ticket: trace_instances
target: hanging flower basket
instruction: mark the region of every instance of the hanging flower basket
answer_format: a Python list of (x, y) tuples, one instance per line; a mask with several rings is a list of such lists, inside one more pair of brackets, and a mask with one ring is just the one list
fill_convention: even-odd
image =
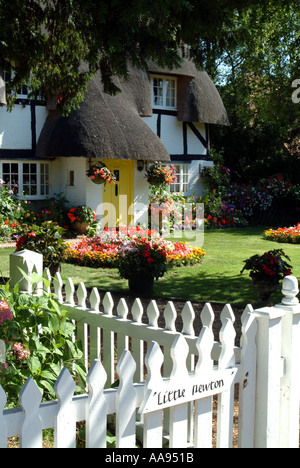
[(116, 178), (113, 172), (108, 169), (104, 164), (100, 163), (101, 165), (96, 166), (96, 165), (91, 166), (87, 172), (88, 177), (90, 178), (93, 183), (98, 184), (104, 184), (105, 182), (114, 183), (116, 182)]
[(158, 162), (154, 162), (149, 168), (145, 176), (149, 184), (154, 186), (167, 185), (177, 182), (177, 178), (175, 174), (176, 170), (175, 165), (165, 166)]
[(91, 179), (93, 183), (100, 185), (105, 183), (106, 181), (101, 175), (97, 175), (95, 176), (91, 176), (90, 179)]

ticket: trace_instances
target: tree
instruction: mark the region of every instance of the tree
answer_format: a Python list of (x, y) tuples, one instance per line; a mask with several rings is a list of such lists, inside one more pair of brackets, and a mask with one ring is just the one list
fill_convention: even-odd
[(277, 172), (285, 172), (287, 176), (299, 184), (300, 154), (295, 148), (299, 147), (300, 109), (292, 99), (293, 90), (292, 83), (299, 77), (300, 61), (300, 12), (296, 2), (292, 1), (288, 4), (275, 5), (270, 2), (262, 8), (258, 6), (248, 8), (240, 15), (236, 15), (234, 27), (231, 32), (231, 38), (237, 37), (240, 39), (227, 41), (221, 54), (207, 55), (206, 61), (210, 65), (221, 94), (231, 122), (231, 128), (218, 128), (217, 132), (212, 132), (212, 138), (218, 150), (224, 149), (224, 161), (231, 169), (235, 179), (242, 182), (257, 181), (262, 178)]
[[(16, 89), (25, 84), (29, 84), (33, 96), (41, 89), (44, 96), (56, 96), (58, 104), (58, 108), (63, 114), (67, 114), (81, 102), (88, 82), (96, 71), (100, 70), (105, 91), (113, 94), (118, 91), (112, 81), (113, 74), (126, 78), (129, 61), (136, 67), (145, 68), (148, 60), (153, 60), (161, 65), (172, 68), (180, 63), (180, 47), (184, 44), (189, 46), (189, 53), (199, 66), (205, 62), (205, 51), (199, 44), (217, 44), (218, 52), (222, 53), (231, 33), (236, 14), (240, 14), (250, 5), (260, 5), (262, 10), (271, 0), (216, 0), (209, 2), (202, 0), (126, 0), (42, 0), (0, 0), (0, 54), (13, 68), (15, 75), (7, 87), (9, 108), (13, 105)], [(275, 6), (285, 0), (272, 0)]]

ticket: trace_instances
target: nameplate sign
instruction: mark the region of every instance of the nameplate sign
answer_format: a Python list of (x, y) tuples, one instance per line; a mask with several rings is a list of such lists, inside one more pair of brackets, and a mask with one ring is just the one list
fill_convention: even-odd
[(162, 379), (159, 383), (159, 388), (147, 390), (144, 400), (138, 412), (144, 414), (153, 412), (178, 405), (201, 399), (224, 392), (229, 390), (235, 378), (237, 371), (237, 367), (223, 370), (216, 370), (206, 373), (197, 375), (191, 374), (183, 381), (179, 379)]

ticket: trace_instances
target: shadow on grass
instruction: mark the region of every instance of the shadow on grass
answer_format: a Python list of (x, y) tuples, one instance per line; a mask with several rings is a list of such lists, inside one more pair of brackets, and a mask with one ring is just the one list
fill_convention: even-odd
[(212, 230), (214, 229), (206, 230), (205, 233), (220, 233), (220, 234), (224, 233), (229, 234), (235, 236), (256, 236), (260, 235), (262, 236), (264, 231), (268, 229), (270, 229), (266, 226), (254, 226), (256, 227), (250, 226), (252, 227), (234, 228), (218, 229)]
[[(154, 283), (154, 289), (151, 298), (164, 298), (168, 300), (176, 300), (190, 301), (202, 303), (207, 302), (223, 304), (229, 304), (244, 308), (250, 303), (254, 308), (258, 298), (255, 291), (252, 287), (252, 282), (247, 274), (236, 275), (222, 272), (218, 273), (208, 273), (204, 271), (200, 271), (196, 268), (190, 267), (187, 275), (182, 267), (169, 271), (165, 276)], [(93, 275), (86, 275), (85, 284), (87, 288), (97, 287), (102, 293), (108, 291), (126, 295), (131, 295), (128, 286), (128, 281), (120, 278), (117, 270), (95, 270)], [(272, 303), (277, 304), (281, 302), (282, 295), (280, 290), (272, 297)], [(78, 285), (82, 277), (77, 277), (73, 284)]]
[[(252, 283), (250, 278), (246, 276), (224, 276), (224, 274), (215, 274), (211, 275), (204, 272), (194, 276), (190, 275), (183, 278), (173, 272), (155, 282), (154, 292), (154, 296), (159, 297), (166, 297), (167, 295), (171, 298), (201, 302), (208, 302), (235, 305), (244, 308), (249, 304), (255, 306), (258, 299), (256, 293), (252, 287)], [(274, 294), (275, 303), (278, 303), (278, 298)], [(279, 303), (281, 298), (279, 294)]]

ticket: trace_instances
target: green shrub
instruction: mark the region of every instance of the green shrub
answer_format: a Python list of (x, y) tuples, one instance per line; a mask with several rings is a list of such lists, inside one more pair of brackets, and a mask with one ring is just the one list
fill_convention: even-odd
[(0, 288), (0, 337), (6, 344), (6, 364), (0, 364), (0, 384), (8, 396), (9, 403), (17, 403), (19, 394), (28, 377), (32, 377), (42, 393), (44, 401), (55, 398), (54, 385), (64, 365), (72, 373), (76, 372), (76, 377), (79, 387), (85, 380), (85, 372), (81, 360), (83, 354), (78, 343), (74, 343), (72, 338), (75, 331), (75, 327), (65, 311), (51, 293), (39, 297), (22, 294), (18, 290), (18, 286), (11, 293), (8, 286)]

